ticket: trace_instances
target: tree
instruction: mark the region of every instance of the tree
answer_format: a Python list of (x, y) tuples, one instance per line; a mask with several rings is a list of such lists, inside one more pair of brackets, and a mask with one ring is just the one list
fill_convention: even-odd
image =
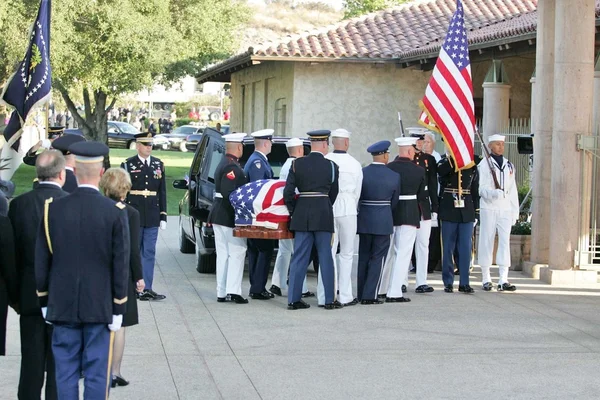
[[(228, 56), (236, 46), (238, 28), (247, 18), (248, 13), (245, 5), (234, 0), (54, 0), (52, 4), (51, 53), (51, 62), (53, 70), (53, 88), (57, 88), (86, 138), (107, 143), (107, 116), (119, 96), (136, 92), (157, 82), (168, 84), (186, 75), (194, 75), (206, 65)], [(21, 50), (17, 54), (11, 47), (3, 52), (15, 31), (25, 36), (36, 14), (39, 0), (8, 0), (8, 6), (0, 6), (1, 21), (0, 28), (0, 57), (5, 54), (16, 63), (24, 54), (26, 40), (20, 40)], [(79, 111), (73, 99), (77, 92), (83, 97), (83, 111)], [(0, 63), (0, 74), (5, 74), (12, 64), (9, 60), (6, 65)], [(4, 22), (19, 21), (18, 27)], [(7, 78), (0, 75), (3, 81)]]
[(373, 12), (393, 7), (400, 4), (407, 2), (409, 0), (346, 0), (344, 4), (344, 19), (352, 18)]

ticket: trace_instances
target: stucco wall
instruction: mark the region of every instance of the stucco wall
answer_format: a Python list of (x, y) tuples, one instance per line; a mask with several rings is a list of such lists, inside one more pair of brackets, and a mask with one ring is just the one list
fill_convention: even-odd
[(245, 69), (232, 75), (231, 88), (231, 131), (244, 132), (250, 133), (259, 129), (272, 128), (280, 135), (284, 132), (282, 124), (277, 125), (275, 119), (277, 115), (280, 122), (283, 118), (276, 109), (282, 109), (282, 105), (286, 105), (285, 132), (289, 137), (292, 122), (294, 71), (294, 63), (288, 62), (268, 62)]

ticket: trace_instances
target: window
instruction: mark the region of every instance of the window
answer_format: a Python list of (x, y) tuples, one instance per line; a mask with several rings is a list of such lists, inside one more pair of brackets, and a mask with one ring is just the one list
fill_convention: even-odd
[(215, 182), (214, 175), (215, 177), (215, 172), (225, 153), (225, 149), (224, 144), (214, 141), (213, 144), (208, 167), (208, 181), (213, 183)]
[(286, 112), (287, 114), (286, 98), (280, 98), (275, 101), (274, 125), (275, 135), (280, 136), (286, 136)]

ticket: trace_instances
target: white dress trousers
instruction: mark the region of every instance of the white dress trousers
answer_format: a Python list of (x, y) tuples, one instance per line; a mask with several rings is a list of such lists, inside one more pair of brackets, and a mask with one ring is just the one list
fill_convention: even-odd
[(224, 297), (228, 294), (242, 295), (241, 285), (243, 276), (245, 259), (247, 247), (246, 238), (233, 237), (233, 228), (213, 224), (213, 229), (215, 234), (216, 264), (217, 296)]
[[(420, 220), (420, 226), (417, 230), (415, 244), (416, 270), (416, 287), (427, 285), (427, 274), (429, 251), (429, 241), (431, 230), (432, 220)], [(408, 275), (404, 283), (408, 288)]]
[(409, 267), (413, 249), (415, 242), (417, 233), (417, 229), (415, 226), (405, 225), (394, 227), (394, 246), (396, 254), (391, 271), (391, 277), (388, 290), (387, 291), (387, 297), (394, 298), (403, 297), (402, 286), (407, 280)]

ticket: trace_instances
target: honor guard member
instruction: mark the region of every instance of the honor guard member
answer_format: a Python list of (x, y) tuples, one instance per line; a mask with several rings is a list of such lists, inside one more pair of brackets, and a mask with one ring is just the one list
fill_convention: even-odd
[(396, 255), (392, 265), (389, 287), (387, 293), (386, 302), (410, 302), (409, 298), (403, 297), (403, 284), (407, 279), (410, 261), (422, 215), (419, 206), (425, 199), (425, 170), (413, 163), (417, 138), (409, 137), (400, 137), (395, 139), (399, 153), (395, 161), (390, 163), (386, 166), (400, 175), (401, 186), (399, 200), (393, 212), (393, 223), (394, 227), (393, 244)]
[(479, 208), (479, 198), (478, 194), (479, 178), (476, 166), (463, 170), (455, 171), (454, 160), (447, 155), (438, 162), (438, 173), (441, 187), (440, 192), (439, 219), (441, 223), (442, 245), (442, 275), (445, 293), (453, 293), (454, 271), (453, 254), (456, 247), (458, 251), (458, 267), (460, 272), (459, 291), (468, 294), (475, 292), (469, 284), (469, 269), (471, 261), (472, 240), (473, 230), (476, 212)]
[[(441, 238), (439, 225), (439, 221), (436, 220), (432, 220), (432, 224), (429, 247), (429, 255), (428, 272), (431, 273), (437, 270), (441, 271)], [(424, 148), (424, 152), (433, 156), (434, 157), (437, 171), (437, 164), (440, 160), (441, 156), (435, 149), (436, 138), (433, 132), (426, 130), (425, 133)], [(436, 177), (436, 183), (435, 190), (430, 188), (430, 196), (435, 196), (438, 200), (438, 208), (439, 206), (439, 177)]]
[[(332, 254), (334, 263), (335, 281), (338, 294), (337, 299), (345, 306), (351, 306), (358, 303), (358, 299), (352, 295), (352, 268), (357, 228), (357, 211), (362, 185), (363, 175), (361, 165), (356, 159), (347, 153), (351, 133), (344, 129), (336, 129), (331, 134), (334, 151), (324, 157), (336, 163), (339, 169), (339, 193), (333, 205), (335, 231), (332, 246)], [(322, 285), (318, 285), (317, 295), (319, 304), (324, 304), (325, 300)], [(340, 246), (339, 259), (336, 261), (336, 254), (339, 245)]]
[(35, 166), (37, 157), (39, 155), (38, 151), (41, 149), (50, 149), (52, 146), (52, 142), (59, 137), (64, 134), (65, 126), (52, 126), (48, 128), (48, 138), (42, 139), (28, 150), (23, 158), (23, 163), (31, 166)]
[(380, 141), (370, 146), (367, 150), (373, 156), (373, 162), (362, 170), (363, 179), (359, 204), (357, 230), (359, 235), (359, 250), (357, 274), (357, 296), (362, 304), (381, 304), (384, 302), (378, 300), (377, 296), (381, 273), (390, 244), (390, 237), (393, 233), (393, 218), (392, 211), (397, 206), (400, 189), (400, 175), (385, 167), (389, 160), (389, 141)]
[[(250, 294), (251, 298), (257, 300), (269, 300), (275, 296), (266, 290), (269, 269), (274, 249), (274, 241), (269, 239), (248, 239), (247, 244), (248, 262), (249, 266)], [(255, 151), (250, 156), (244, 167), (244, 172), (248, 178), (249, 182), (266, 179), (273, 179), (274, 175), (273, 171), (268, 161), (267, 156), (271, 153), (273, 129), (265, 129), (251, 133), (254, 140)]]
[(74, 171), (75, 163), (75, 156), (69, 152), (69, 148), (72, 144), (86, 140), (82, 136), (69, 134), (57, 138), (52, 144), (53, 148), (62, 152), (66, 162), (65, 169), (66, 178), (62, 189), (71, 194), (78, 186)]
[(152, 301), (162, 300), (167, 297), (153, 290), (153, 282), (155, 263), (156, 244), (158, 235), (158, 229), (166, 229), (167, 221), (167, 210), (165, 172), (164, 163), (158, 158), (151, 156), (153, 145), (153, 133), (148, 132), (135, 135), (137, 154), (124, 161), (121, 165), (131, 176), (132, 187), (127, 197), (126, 202), (135, 208), (140, 213), (140, 248), (143, 270), (143, 276), (146, 286), (139, 299), (143, 301), (154, 300)]
[(516, 287), (508, 282), (508, 271), (511, 265), (510, 246), (510, 234), (512, 225), (519, 220), (519, 204), (514, 165), (503, 156), (505, 136), (501, 135), (493, 135), (488, 138), (488, 146), (490, 150), (490, 157), (485, 159), (478, 164), (480, 204), (480, 219), (481, 223), (479, 231), (478, 261), (482, 271), (483, 290), (490, 291), (493, 286), (490, 274), (490, 267), (492, 263), (494, 244), (494, 237), (498, 232), (498, 246), (496, 256), (496, 261), (499, 267), (498, 291), (515, 291)]
[[(275, 295), (282, 296), (282, 289), (287, 289), (287, 284), (288, 272), (291, 259), (293, 253), (294, 239), (282, 239), (278, 241), (278, 250), (272, 277), (272, 284), (269, 290)], [(291, 138), (286, 143), (286, 149), (289, 155), (282, 167), (279, 174), (279, 179), (286, 181), (292, 162), (296, 159), (304, 156), (304, 148), (302, 140), (298, 138)], [(308, 291), (305, 276), (302, 292), (302, 297), (313, 297), (314, 293)]]
[(65, 159), (60, 151), (49, 150), (39, 154), (36, 163), (36, 173), (39, 179), (39, 183), (36, 188), (17, 197), (11, 201), (9, 215), (14, 231), (19, 289), (19, 294), (21, 350), (21, 370), (18, 389), (18, 399), (40, 399), (45, 382), (45, 399), (57, 399), (55, 371), (55, 365), (51, 347), (52, 325), (46, 324), (42, 315), (36, 291), (35, 268), (35, 251), (40, 223), (43, 219), (44, 204), (47, 199), (57, 200), (69, 194), (61, 189), (65, 181)]
[[(302, 286), (310, 260), (311, 252), (314, 243), (317, 250), (320, 264), (320, 277), (322, 278), (325, 295), (325, 301), (324, 308), (329, 310), (344, 307), (338, 302), (334, 302), (334, 271), (331, 246), (334, 227), (333, 204), (337, 197), (339, 189), (338, 182), (339, 173), (337, 164), (324, 158), (328, 151), (328, 140), (331, 133), (329, 130), (320, 130), (307, 133), (311, 141), (311, 154), (293, 161), (284, 190), (284, 199), (291, 217), (290, 230), (295, 232), (294, 247), (294, 255), (291, 261), (288, 296), (288, 309), (292, 310), (309, 308), (310, 305), (301, 300), (302, 294)], [(295, 196), (298, 189), (298, 197)]]
[(92, 399), (107, 398), (110, 382), (110, 354), (114, 332), (120, 329), (127, 300), (130, 246), (128, 220), (124, 204), (116, 202), (98, 193), (98, 185), (103, 173), (103, 161), (109, 150), (105, 144), (88, 141), (73, 144), (69, 149), (76, 157), (76, 171), (79, 187), (71, 194), (59, 199), (49, 199), (45, 202), (43, 218), (37, 235), (35, 258), (36, 288), (44, 318), (53, 325), (52, 348), (55, 360), (57, 392), (59, 399), (77, 399), (79, 395), (78, 380), (82, 371), (84, 376), (85, 397)]
[(241, 289), (247, 245), (246, 238), (233, 236), (235, 213), (229, 199), (231, 193), (248, 182), (245, 174), (239, 163), (239, 159), (243, 153), (243, 139), (247, 133), (234, 133), (223, 136), (227, 152), (215, 170), (215, 198), (208, 217), (208, 223), (212, 224), (215, 236), (216, 262), (217, 302), (231, 301), (241, 305), (249, 302), (241, 294)]
[[(416, 130), (412, 130), (411, 136), (417, 138), (415, 149), (416, 150), (413, 162), (425, 169), (425, 182), (426, 182), (423, 199), (419, 203), (419, 207), (422, 215), (415, 243), (416, 273), (415, 293), (429, 293), (435, 290), (427, 284), (427, 278), (429, 259), (429, 249), (431, 229), (433, 221), (437, 222), (438, 201), (437, 188), (438, 184), (437, 173), (437, 162), (433, 156), (423, 151), (425, 139), (425, 128), (416, 128)], [(403, 283), (408, 287), (408, 280)]]

